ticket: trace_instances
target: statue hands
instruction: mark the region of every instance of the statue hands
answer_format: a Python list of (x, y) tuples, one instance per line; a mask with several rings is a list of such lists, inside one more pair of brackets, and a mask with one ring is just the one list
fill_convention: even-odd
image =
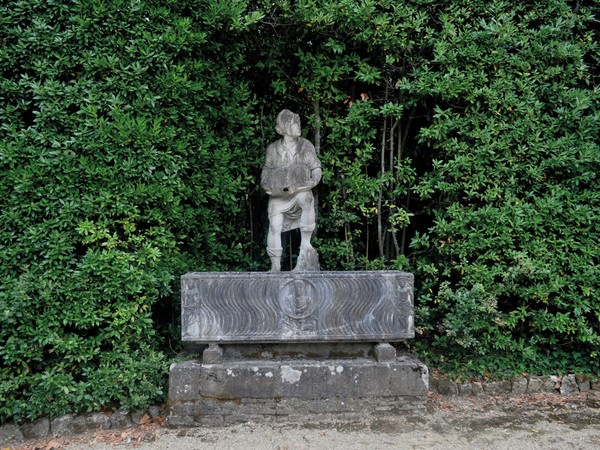
[(308, 180), (303, 181), (305, 182), (299, 186), (284, 188), (283, 189), (284, 194), (288, 195), (292, 195), (299, 192), (304, 192), (312, 190), (318, 183), (318, 182), (319, 181), (312, 178)]
[(272, 191), (266, 191), (268, 195), (283, 196), (292, 196), (297, 193), (311, 190), (313, 186), (303, 185), (299, 186), (296, 186), (284, 187), (278, 192), (273, 193)]

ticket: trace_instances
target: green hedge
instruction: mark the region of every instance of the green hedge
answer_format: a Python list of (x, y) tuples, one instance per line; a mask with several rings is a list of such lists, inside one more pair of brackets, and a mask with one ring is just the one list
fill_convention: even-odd
[(436, 103), (430, 124), (421, 130), (419, 137), (434, 152), (433, 167), (414, 188), (422, 199), (437, 203), (431, 210), (433, 225), (412, 242), (414, 249), (428, 253), (416, 261), (427, 273), (430, 292), (422, 291), (420, 309), (422, 316), (442, 330), (426, 330), (435, 352), (452, 347), (449, 358), (434, 357), (454, 370), (477, 374), (570, 371), (600, 371), (600, 303), (597, 295), (600, 281), (600, 187), (598, 172), (600, 165), (600, 122), (597, 109), (599, 94), (594, 77), (598, 46), (590, 26), (592, 19), (589, 10), (573, 11), (570, 3), (557, 1), (507, 7), (493, 3), (474, 10), (455, 2), (449, 9), (432, 49), (434, 59), (413, 72), (414, 82), (406, 85), (407, 94), (435, 95)]
[(0, 420), (21, 420), (73, 411), (96, 410), (116, 403), (133, 409), (164, 398), (167, 362), (155, 327), (174, 325), (156, 314), (169, 310), (179, 276), (187, 270), (220, 269), (247, 266), (247, 239), (240, 199), (248, 183), (248, 161), (257, 156), (246, 150), (253, 138), (248, 129), (254, 100), (248, 90), (232, 76), (240, 60), (237, 44), (223, 45), (184, 11), (155, 2), (51, 2), (31, 0), (5, 3), (0, 10), (0, 34), (3, 47), (0, 56), (0, 172), (0, 358)]

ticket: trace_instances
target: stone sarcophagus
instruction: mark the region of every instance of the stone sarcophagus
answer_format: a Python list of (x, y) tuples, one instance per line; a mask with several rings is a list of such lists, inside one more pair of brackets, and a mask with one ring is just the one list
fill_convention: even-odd
[(211, 273), (190, 273), (182, 276), (182, 341), (193, 343), (243, 343), (260, 342), (264, 343), (293, 342), (386, 342), (414, 338), (413, 303), (413, 274), (396, 271), (364, 271), (358, 272)]

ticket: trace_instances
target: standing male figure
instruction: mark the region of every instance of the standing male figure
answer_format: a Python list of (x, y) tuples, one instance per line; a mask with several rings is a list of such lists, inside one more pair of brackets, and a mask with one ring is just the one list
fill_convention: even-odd
[(300, 228), (301, 236), (300, 252), (295, 270), (319, 270), (317, 254), (310, 242), (315, 226), (315, 211), (312, 190), (319, 182), (322, 176), (321, 165), (312, 143), (301, 137), (300, 117), (285, 108), (277, 116), (276, 131), (283, 137), (267, 146), (266, 159), (261, 176), (261, 185), (269, 196), (268, 211), (270, 225), (267, 240), (267, 252), (271, 260), (271, 272), (281, 271), (281, 257), (282, 253), (281, 232)]

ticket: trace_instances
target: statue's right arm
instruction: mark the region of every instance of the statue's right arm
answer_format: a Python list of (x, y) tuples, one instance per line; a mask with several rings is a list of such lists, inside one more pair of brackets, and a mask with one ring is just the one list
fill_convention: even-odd
[(263, 170), (261, 174), (261, 182), (260, 184), (267, 194), (271, 195), (270, 184), (270, 176), (271, 169), (269, 169), (263, 168)]
[(267, 149), (265, 163), (262, 170), (261, 175), (261, 187), (265, 190), (267, 194), (271, 195), (271, 188), (270, 184), (271, 175), (273, 168), (273, 163), (272, 148), (270, 145)]

